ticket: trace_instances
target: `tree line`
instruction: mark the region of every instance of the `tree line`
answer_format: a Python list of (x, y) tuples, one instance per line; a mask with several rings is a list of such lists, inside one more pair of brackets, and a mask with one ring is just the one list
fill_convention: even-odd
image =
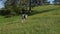
[(31, 12), (31, 8), (36, 7), (34, 6), (39, 6), (47, 4), (48, 4), (50, 3), (46, 1), (48, 0), (8, 0), (4, 3), (5, 9), (4, 7), (1, 11), (0, 9), (0, 15), (19, 15), (21, 13), (21, 9), (24, 8), (26, 11)]

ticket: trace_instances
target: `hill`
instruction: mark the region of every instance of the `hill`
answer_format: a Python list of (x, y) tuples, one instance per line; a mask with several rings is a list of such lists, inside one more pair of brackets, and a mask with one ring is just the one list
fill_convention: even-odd
[(16, 16), (8, 18), (4, 18), (4, 16), (0, 16), (0, 34), (60, 34), (60, 8), (57, 4), (56, 6), (54, 5), (48, 5), (44, 6), (40, 6), (32, 8), (33, 11), (32, 12), (30, 16), (29, 15), (27, 19), (23, 24), (21, 21), (21, 16)]

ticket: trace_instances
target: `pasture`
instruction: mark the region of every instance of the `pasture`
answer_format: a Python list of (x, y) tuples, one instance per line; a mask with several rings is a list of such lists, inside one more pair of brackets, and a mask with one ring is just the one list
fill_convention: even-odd
[(0, 34), (60, 34), (60, 5), (47, 5), (43, 6), (38, 6), (31, 9), (33, 10), (30, 16), (28, 16), (28, 17), (24, 23), (21, 22), (22, 18), (21, 20), (21, 16), (15, 16), (7, 18), (3, 18), (6, 16), (0, 16)]

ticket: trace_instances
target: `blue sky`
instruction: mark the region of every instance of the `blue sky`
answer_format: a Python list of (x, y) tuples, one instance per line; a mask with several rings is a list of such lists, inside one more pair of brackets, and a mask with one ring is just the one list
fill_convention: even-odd
[(53, 1), (55, 0), (47, 0), (50, 1), (51, 4), (53, 4)]
[(7, 0), (0, 0), (0, 8), (4, 7), (4, 2)]
[[(0, 8), (4, 7), (4, 4), (5, 0), (0, 0)], [(53, 4), (53, 2), (51, 2), (55, 0), (48, 0), (49, 1), (50, 1), (51, 4)]]
[(5, 7), (2, 5), (5, 5), (1, 2), (3, 1), (0, 1), (0, 8)]

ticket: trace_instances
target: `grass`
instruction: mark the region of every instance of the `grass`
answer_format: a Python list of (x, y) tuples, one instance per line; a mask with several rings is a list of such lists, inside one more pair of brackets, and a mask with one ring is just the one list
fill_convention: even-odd
[[(58, 4), (57, 6), (51, 5), (47, 5), (49, 6), (40, 6), (42, 7), (39, 6), (32, 9), (34, 14), (30, 16), (28, 16), (27, 20), (23, 23), (21, 23), (21, 16), (16, 16), (8, 18), (4, 18), (4, 16), (0, 16), (0, 34), (60, 34), (60, 10)], [(35, 10), (35, 14), (34, 12)], [(52, 9), (54, 10), (51, 10)], [(47, 12), (44, 12), (45, 11)], [(36, 12), (37, 12), (37, 13), (36, 14)]]

